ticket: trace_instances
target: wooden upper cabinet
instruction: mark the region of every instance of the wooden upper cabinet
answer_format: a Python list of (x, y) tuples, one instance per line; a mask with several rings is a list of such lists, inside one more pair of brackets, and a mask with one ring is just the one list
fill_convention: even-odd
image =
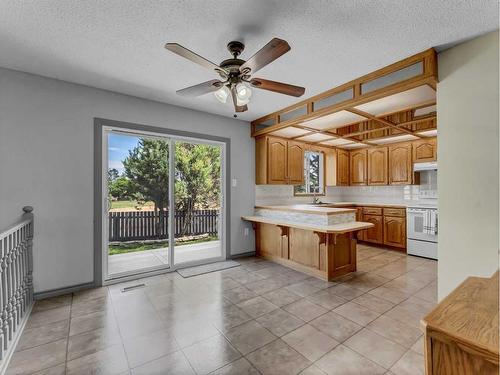
[(388, 185), (388, 147), (383, 147), (379, 148), (368, 149), (368, 185)]
[(406, 220), (404, 217), (400, 217), (384, 216), (384, 226), (383, 230), (384, 240), (384, 244), (387, 245), (396, 247), (405, 248), (406, 246)]
[(345, 150), (339, 149), (337, 151), (337, 177), (336, 186), (349, 186), (350, 165), (349, 152)]
[(260, 137), (255, 139), (255, 184), (259, 185), (260, 184), (267, 184), (267, 137)]
[(337, 186), (337, 149), (325, 149), (324, 154), (324, 175), (325, 173), (324, 180), (326, 186)]
[(389, 146), (389, 184), (394, 185), (405, 185), (412, 184), (413, 180), (412, 153), (412, 143), (402, 143), (395, 145)]
[(350, 152), (350, 185), (367, 185), (367, 149), (362, 150), (355, 150)]
[(413, 142), (413, 162), (431, 162), (437, 160), (437, 138), (430, 138), (428, 139), (423, 139)]
[(368, 215), (364, 214), (363, 217), (363, 221), (371, 223), (375, 225), (375, 226), (368, 229), (364, 231), (362, 238), (364, 241), (382, 244), (384, 242), (383, 227), (383, 215)]
[(282, 139), (269, 137), (268, 139), (267, 152), (267, 184), (287, 184), (287, 141)]
[(304, 144), (275, 137), (261, 137), (256, 139), (256, 152), (255, 156), (256, 180), (256, 184), (302, 184), (304, 180)]
[(304, 144), (299, 143), (291, 141), (287, 141), (287, 176), (288, 180), (287, 183), (290, 184), (299, 185), (304, 183)]

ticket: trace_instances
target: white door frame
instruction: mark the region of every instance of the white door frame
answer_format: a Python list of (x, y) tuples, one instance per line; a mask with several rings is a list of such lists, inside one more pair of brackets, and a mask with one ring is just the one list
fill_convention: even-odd
[[(94, 284), (98, 286), (140, 278), (151, 275), (175, 271), (176, 269), (223, 260), (230, 256), (229, 243), (230, 223), (228, 219), (229, 211), (229, 161), (227, 157), (230, 149), (230, 140), (225, 138), (136, 124), (127, 123), (103, 119), (94, 119), (94, 125), (95, 135), (94, 146), (100, 145), (100, 149), (95, 156), (94, 213), (95, 217), (94, 232), (99, 238), (95, 239), (94, 260)], [(169, 268), (166, 265), (148, 269), (133, 271), (118, 275), (110, 279), (107, 273), (107, 243), (108, 239), (107, 210), (107, 187), (108, 154), (107, 134), (110, 132), (161, 139), (168, 138), (170, 150), (169, 155), (170, 171), (175, 171), (175, 152), (174, 141), (180, 141), (216, 145), (221, 146), (221, 211), (219, 223), (221, 238), (221, 256), (197, 261), (175, 264), (174, 257), (174, 236), (169, 235)], [(170, 172), (169, 179), (169, 233), (173, 233), (174, 219), (174, 174)]]

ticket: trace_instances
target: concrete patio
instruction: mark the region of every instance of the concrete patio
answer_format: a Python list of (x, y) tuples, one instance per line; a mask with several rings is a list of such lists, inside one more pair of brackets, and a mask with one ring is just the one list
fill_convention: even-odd
[[(151, 250), (112, 255), (108, 257), (108, 274), (111, 275), (160, 266), (169, 264), (168, 253), (168, 247)], [(217, 257), (221, 255), (221, 241), (208, 241), (201, 243), (181, 245), (175, 245), (174, 250), (175, 264), (184, 263), (204, 259)]]

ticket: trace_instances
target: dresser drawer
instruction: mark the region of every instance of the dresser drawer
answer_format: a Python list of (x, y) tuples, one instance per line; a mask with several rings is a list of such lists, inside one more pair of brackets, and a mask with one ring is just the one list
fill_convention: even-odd
[(406, 209), (402, 208), (384, 208), (383, 211), (384, 216), (390, 216), (401, 217), (405, 217), (406, 213)]
[(382, 208), (378, 207), (363, 207), (363, 214), (370, 215), (382, 215)]

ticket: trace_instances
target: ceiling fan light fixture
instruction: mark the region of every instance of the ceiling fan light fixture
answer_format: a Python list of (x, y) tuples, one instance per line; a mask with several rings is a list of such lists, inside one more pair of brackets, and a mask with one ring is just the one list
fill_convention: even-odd
[(177, 43), (166, 43), (165, 48), (179, 56), (210, 70), (218, 75), (220, 79), (214, 79), (176, 91), (178, 95), (195, 97), (211, 93), (213, 93), (217, 100), (224, 104), (230, 101), (234, 107), (235, 112), (244, 112), (248, 110), (247, 106), (252, 95), (253, 88), (298, 97), (304, 94), (306, 88), (260, 78), (252, 78), (253, 74), (277, 59), (290, 50), (290, 46), (284, 39), (274, 38), (247, 60), (238, 58), (245, 47), (243, 43), (238, 41), (231, 41), (227, 47), (233, 58), (224, 60), (218, 65)]
[(250, 98), (252, 94), (252, 91), (249, 86), (245, 83), (242, 82), (237, 84), (236, 89), (236, 94), (239, 101), (248, 103)]
[(243, 99), (243, 100), (237, 97), (237, 105), (239, 106), (243, 106), (249, 103), (250, 100), (248, 99)]
[(224, 85), (223, 87), (222, 87), (218, 90), (214, 92), (214, 95), (218, 101), (224, 104), (226, 103), (228, 98), (231, 94), (231, 93), (228, 87)]

